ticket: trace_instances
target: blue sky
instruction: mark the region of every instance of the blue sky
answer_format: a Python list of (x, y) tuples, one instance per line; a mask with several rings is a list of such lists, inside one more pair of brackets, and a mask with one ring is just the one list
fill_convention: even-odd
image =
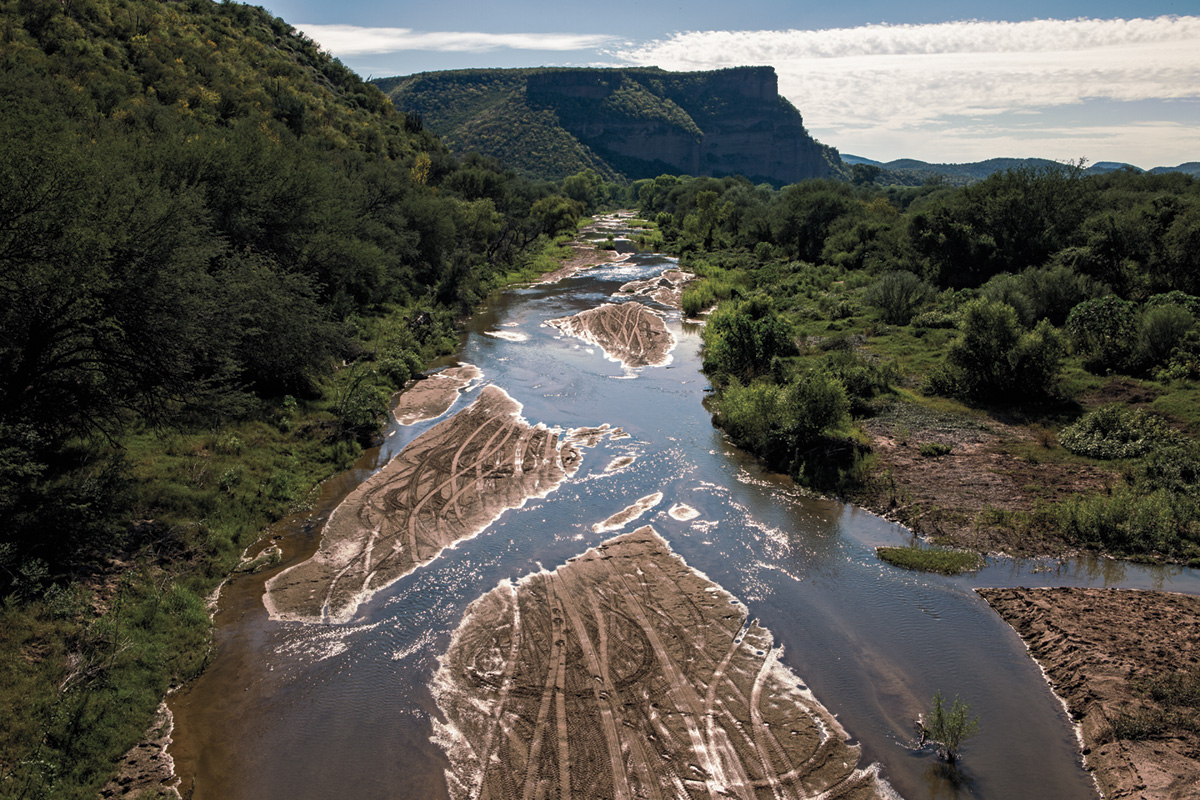
[(1146, 168), (1200, 160), (1200, 0), (1095, 1), (1056, 0), (985, 3), (974, 0), (892, 2), (737, 0), (722, 3), (607, 0), (592, 3), (495, 0), (384, 2), (377, 0), (269, 0), (263, 5), (306, 33), (364, 77), (382, 77), (427, 71), (476, 67), (639, 65), (675, 70), (702, 70), (749, 64), (775, 66), (783, 93), (799, 108), (812, 135), (842, 151), (885, 161), (906, 156), (941, 163), (1036, 155), (1060, 160), (1122, 161)]

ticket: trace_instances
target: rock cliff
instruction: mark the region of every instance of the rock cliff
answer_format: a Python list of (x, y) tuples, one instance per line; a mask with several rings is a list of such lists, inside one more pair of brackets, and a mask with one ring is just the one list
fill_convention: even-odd
[(837, 151), (814, 140), (804, 128), (800, 112), (778, 93), (778, 79), (772, 67), (743, 67), (710, 72), (672, 73), (657, 69), (579, 69), (471, 70), (431, 73), (375, 81), (402, 111), (417, 116), (459, 153), (473, 150), (498, 158), (515, 170), (535, 177), (557, 179), (590, 167), (610, 177), (644, 178), (666, 173), (719, 176), (735, 174), (779, 185), (827, 175), (841, 164)]

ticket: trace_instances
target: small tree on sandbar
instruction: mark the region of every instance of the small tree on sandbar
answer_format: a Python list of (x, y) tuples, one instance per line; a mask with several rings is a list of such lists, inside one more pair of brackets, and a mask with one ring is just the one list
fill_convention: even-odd
[(922, 744), (929, 742), (937, 745), (938, 756), (951, 764), (958, 761), (960, 744), (978, 733), (979, 718), (968, 719), (969, 706), (956, 697), (950, 710), (945, 709), (941, 693), (939, 689), (933, 697), (931, 710), (927, 720), (918, 721)]

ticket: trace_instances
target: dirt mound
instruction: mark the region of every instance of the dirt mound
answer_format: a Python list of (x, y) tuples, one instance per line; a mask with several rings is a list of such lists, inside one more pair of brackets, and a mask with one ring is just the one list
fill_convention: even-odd
[(780, 661), (770, 633), (747, 618), (745, 607), (678, 557), (652, 528), (646, 526), (602, 544), (552, 572), (538, 572), (516, 584), (505, 582), (472, 604), (435, 676), (433, 690), (447, 721), (434, 723), (449, 756), (448, 780), (452, 797), (503, 800), (522, 797), (591, 798), (680, 798), (879, 797), (889, 791), (872, 768), (858, 769), (859, 754), (836, 720)]
[(519, 417), (520, 405), (498, 387), (486, 386), (473, 404), (411, 442), (394, 460), (362, 484), (334, 511), (324, 530), (321, 547), (312, 558), (277, 575), (268, 582), (265, 601), (273, 618), (307, 621), (345, 622), (365, 599), (437, 556), (445, 547), (483, 531), (502, 511), (520, 506), (530, 497), (546, 495), (577, 469), (581, 456), (574, 445), (560, 443), (558, 435), (542, 426), (531, 426)]
[[(977, 591), (1020, 635), (1081, 728), (1086, 758), (1104, 796), (1172, 800), (1200, 797), (1200, 711), (1180, 700), (1173, 709), (1156, 698), (1155, 685), (1170, 687), (1175, 676), (1200, 678), (1200, 597), (1160, 592), (1075, 588), (1046, 589), (981, 589)], [(1162, 729), (1143, 738), (1119, 738), (1113, 735), (1114, 725), (1126, 736), (1143, 736), (1161, 724)]]

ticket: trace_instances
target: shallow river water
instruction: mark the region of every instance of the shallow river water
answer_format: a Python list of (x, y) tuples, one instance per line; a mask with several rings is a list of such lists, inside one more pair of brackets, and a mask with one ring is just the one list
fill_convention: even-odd
[[(599, 267), (559, 283), (506, 291), (473, 318), (459, 360), (479, 366), (484, 377), (522, 403), (525, 420), (564, 429), (610, 423), (631, 435), (584, 450), (581, 469), (548, 497), (530, 501), (378, 594), (345, 626), (270, 621), (262, 602), (264, 579), (314, 552), (324, 518), (351, 489), (437, 421), (389, 428), (383, 446), (366, 454), (353, 471), (327, 482), (315, 511), (282, 522), (273, 531), (286, 555), (282, 567), (226, 586), (217, 613), (217, 652), (203, 677), (170, 699), (177, 725), (172, 749), (184, 797), (208, 799), (445, 798), (445, 756), (430, 741), (435, 706), (427, 686), (468, 604), (500, 583), (560, 564), (621, 531), (593, 532), (593, 526), (640, 498), (661, 491), (664, 500), (623, 531), (650, 522), (686, 561), (739, 598), (784, 648), (784, 659), (862, 747), (864, 763), (878, 762), (886, 780), (904, 798), (1095, 798), (1070, 722), (1017, 636), (972, 590), (984, 586), (1120, 586), (1200, 593), (1196, 570), (1144, 567), (1101, 559), (1046, 562), (995, 561), (972, 577), (946, 578), (896, 569), (875, 559), (874, 546), (908, 542), (905, 529), (842, 503), (806, 497), (785, 478), (768, 474), (724, 440), (702, 405), (708, 383), (699, 371), (700, 327), (668, 312), (668, 326), (678, 341), (670, 365), (627, 371), (600, 351), (543, 323), (608, 302), (621, 284), (673, 267), (672, 259), (640, 254), (623, 263)], [(939, 688), (949, 699), (959, 694), (981, 718), (980, 734), (966, 744), (962, 771), (949, 777), (927, 752), (909, 750), (913, 720)], [(691, 521), (675, 521), (666, 510), (682, 502), (701, 512)], [(451, 414), (472, 401), (479, 385), (461, 395)], [(622, 455), (635, 458), (624, 470), (604, 469)]]

